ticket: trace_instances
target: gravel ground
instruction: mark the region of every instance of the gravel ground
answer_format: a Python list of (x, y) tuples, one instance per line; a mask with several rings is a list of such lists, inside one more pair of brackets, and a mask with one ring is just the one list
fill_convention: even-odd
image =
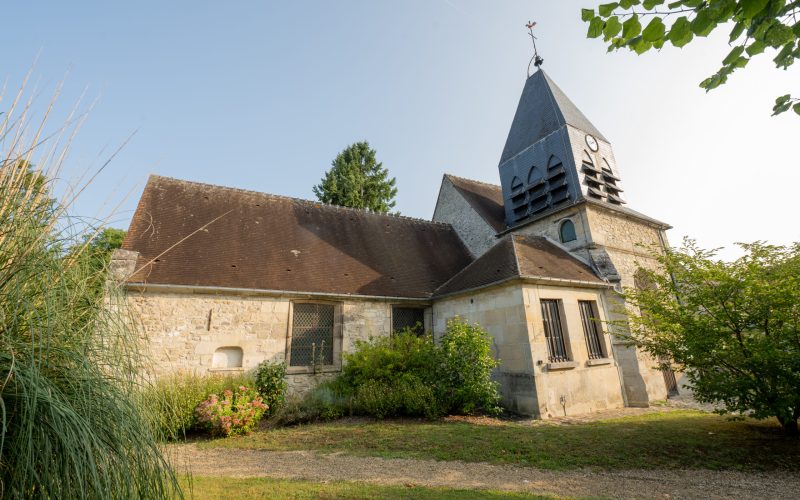
[(750, 473), (730, 471), (682, 470), (635, 470), (607, 472), (590, 470), (568, 471), (550, 471), (526, 467), (452, 461), (393, 459), (348, 456), (339, 453), (322, 454), (311, 451), (274, 452), (250, 450), (200, 449), (194, 444), (171, 445), (168, 452), (179, 472), (190, 471), (197, 476), (265, 477), (317, 481), (355, 481), (382, 484), (509, 490), (561, 496), (626, 498), (747, 498), (800, 499), (800, 477), (791, 473)]

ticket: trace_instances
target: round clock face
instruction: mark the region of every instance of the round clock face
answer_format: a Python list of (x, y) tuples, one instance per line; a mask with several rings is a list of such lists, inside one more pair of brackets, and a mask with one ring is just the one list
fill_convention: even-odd
[(597, 152), (599, 147), (597, 142), (595, 138), (591, 135), (587, 134), (585, 138), (586, 143), (590, 149), (594, 152)]

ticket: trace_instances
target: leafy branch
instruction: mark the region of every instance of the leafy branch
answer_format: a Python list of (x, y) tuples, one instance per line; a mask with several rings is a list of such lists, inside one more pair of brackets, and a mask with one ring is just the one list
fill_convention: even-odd
[[(652, 49), (659, 50), (668, 43), (680, 48), (692, 42), (695, 37), (705, 37), (724, 25), (734, 23), (729, 35), (729, 44), (733, 46), (717, 72), (700, 82), (700, 87), (710, 91), (727, 82), (728, 77), (736, 70), (746, 67), (750, 59), (763, 53), (768, 48), (776, 50), (778, 54), (772, 59), (777, 68), (788, 69), (800, 56), (800, 0), (678, 0), (660, 8), (666, 0), (622, 0), (598, 5), (597, 13), (594, 9), (581, 9), (581, 19), (589, 24), (587, 34), (588, 38), (598, 38), (602, 36), (610, 51), (626, 48), (640, 55)], [(773, 116), (792, 109), (800, 116), (800, 100), (789, 94), (776, 98)], [(650, 18), (643, 27), (643, 18)], [(669, 26), (665, 21), (672, 19)]]

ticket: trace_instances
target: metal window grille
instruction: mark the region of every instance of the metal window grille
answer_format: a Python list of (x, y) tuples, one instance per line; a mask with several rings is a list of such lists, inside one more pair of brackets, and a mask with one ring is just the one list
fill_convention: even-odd
[(406, 328), (410, 328), (414, 333), (419, 334), (423, 333), (424, 329), (424, 309), (419, 308), (397, 307), (393, 307), (392, 312), (392, 331), (395, 332), (404, 330)]
[(293, 318), (290, 360), (290, 366), (333, 365), (334, 311), (334, 305), (326, 304), (302, 303), (294, 303), (293, 308)]
[(583, 326), (587, 346), (590, 359), (599, 359), (604, 357), (602, 340), (596, 319), (596, 304), (592, 301), (579, 301), (579, 305)]
[(549, 360), (552, 362), (560, 362), (569, 360), (569, 356), (567, 352), (564, 340), (558, 300), (547, 299), (541, 300), (541, 304), (545, 333), (547, 341)]

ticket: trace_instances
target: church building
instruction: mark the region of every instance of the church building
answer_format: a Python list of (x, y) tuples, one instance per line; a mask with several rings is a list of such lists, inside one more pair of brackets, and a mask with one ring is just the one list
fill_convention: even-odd
[(651, 253), (666, 248), (669, 225), (628, 208), (611, 144), (541, 69), (527, 79), (498, 165), (500, 185), (444, 175), (432, 221), (382, 214), (269, 194), (153, 176), (146, 185), (123, 246), (111, 263), (150, 343), (154, 375), (183, 371), (207, 373), (248, 370), (265, 360), (286, 361), (290, 388), (298, 394), (337, 374), (356, 341), (381, 336), (418, 324), (440, 337), (449, 319), (460, 317), (489, 331), (500, 367), (495, 371), (505, 406), (520, 413), (545, 418), (627, 406), (643, 406), (677, 392), (674, 373), (660, 370), (656, 361), (605, 331), (605, 321), (619, 319), (624, 303), (618, 292), (637, 285), (637, 268), (658, 266)]

